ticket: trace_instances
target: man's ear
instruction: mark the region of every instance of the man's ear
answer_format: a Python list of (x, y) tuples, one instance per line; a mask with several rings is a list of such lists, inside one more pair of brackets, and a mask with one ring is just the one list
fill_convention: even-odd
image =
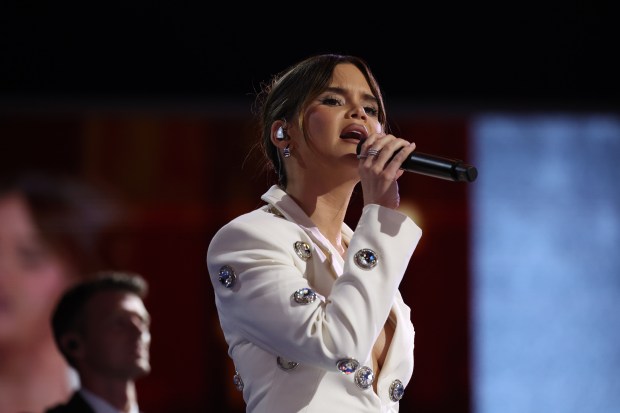
[(61, 342), (64, 351), (69, 354), (73, 355), (80, 350), (81, 346), (81, 339), (77, 334), (73, 333), (68, 333), (62, 337)]

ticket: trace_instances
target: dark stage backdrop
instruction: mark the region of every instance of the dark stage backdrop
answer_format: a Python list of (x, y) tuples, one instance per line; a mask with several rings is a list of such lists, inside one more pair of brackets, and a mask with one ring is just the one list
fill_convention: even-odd
[[(144, 274), (152, 286), (146, 303), (152, 314), (152, 374), (138, 382), (140, 406), (148, 413), (195, 413), (209, 411), (244, 412), (243, 402), (232, 384), (233, 367), (220, 331), (205, 262), (207, 244), (217, 229), (231, 218), (260, 206), (260, 196), (273, 181), (263, 171), (262, 160), (254, 146), (257, 136), (249, 106), (244, 103), (222, 107), (207, 105), (155, 107), (124, 103), (120, 105), (79, 104), (74, 106), (21, 110), (5, 108), (0, 114), (0, 173), (37, 168), (63, 172), (112, 189), (128, 207), (128, 220), (110, 240), (110, 250), (117, 266)], [(401, 403), (401, 412), (470, 412), (469, 349), (469, 193), (471, 185), (406, 173), (400, 180), (403, 208), (415, 218), (425, 232), (402, 284), (403, 299), (411, 306), (416, 335), (414, 376)], [(419, 151), (468, 160), (468, 117), (467, 113), (433, 111), (422, 112), (402, 106), (391, 108), (393, 113), (390, 123), (395, 134), (416, 141)], [(358, 192), (346, 221), (355, 226), (362, 202)]]

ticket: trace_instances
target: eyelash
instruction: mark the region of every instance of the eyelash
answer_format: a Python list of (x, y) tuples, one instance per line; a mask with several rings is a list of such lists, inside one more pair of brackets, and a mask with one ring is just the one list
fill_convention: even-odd
[[(339, 99), (332, 97), (326, 97), (319, 100), (323, 104), (331, 106), (341, 105), (343, 104)], [(378, 116), (379, 111), (377, 107), (371, 106), (365, 106), (364, 109), (367, 114), (374, 117)]]

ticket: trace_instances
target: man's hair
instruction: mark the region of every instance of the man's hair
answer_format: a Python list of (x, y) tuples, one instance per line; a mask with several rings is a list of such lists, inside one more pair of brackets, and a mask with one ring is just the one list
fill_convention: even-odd
[(79, 331), (83, 315), (84, 309), (93, 296), (104, 291), (118, 291), (132, 293), (144, 299), (148, 292), (148, 283), (142, 276), (136, 273), (121, 271), (100, 271), (95, 273), (93, 277), (89, 279), (76, 284), (65, 292), (60, 299), (53, 313), (51, 322), (55, 341), (60, 351), (68, 362), (73, 365), (71, 357), (66, 351), (62, 343), (62, 337), (69, 332)]

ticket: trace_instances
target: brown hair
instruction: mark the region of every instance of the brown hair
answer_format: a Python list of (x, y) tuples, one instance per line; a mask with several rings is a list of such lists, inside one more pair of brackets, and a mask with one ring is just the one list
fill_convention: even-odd
[(55, 252), (67, 261), (76, 275), (81, 276), (110, 265), (110, 260), (105, 248), (105, 238), (121, 221), (122, 207), (112, 195), (94, 186), (68, 176), (31, 171), (31, 172), (7, 176), (0, 179), (0, 197), (16, 195), (24, 199), (42, 240)]

